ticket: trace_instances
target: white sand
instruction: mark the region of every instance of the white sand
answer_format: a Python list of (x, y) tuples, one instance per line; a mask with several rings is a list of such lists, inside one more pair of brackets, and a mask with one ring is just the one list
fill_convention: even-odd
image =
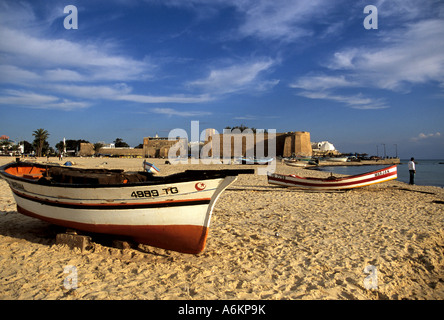
[[(55, 228), (44, 222), (18, 214), (11, 191), (4, 180), (0, 181), (0, 299), (444, 299), (444, 293), (444, 203), (444, 192), (443, 188), (412, 186), (395, 181), (344, 192), (310, 193), (268, 185), (265, 175), (241, 175), (236, 183), (223, 193), (215, 207), (206, 249), (200, 255), (189, 255), (142, 245), (135, 249), (117, 249), (98, 243), (84, 252), (55, 244)], [(140, 170), (143, 159), (102, 159), (72, 158), (63, 161), (71, 160), (79, 167), (121, 168), (127, 170)], [(327, 177), (328, 173), (296, 168), (278, 164), (276, 172)], [(65, 289), (64, 279), (71, 274), (63, 273), (66, 266), (77, 267), (78, 287), (74, 290)], [(204, 168), (198, 165), (164, 165), (164, 160), (156, 159), (154, 163), (166, 174), (192, 168)], [(366, 289), (364, 267), (373, 265), (377, 272), (377, 289)], [(256, 166), (212, 165), (208, 168), (242, 168)], [(0, 165), (9, 162), (13, 158), (0, 158)]]

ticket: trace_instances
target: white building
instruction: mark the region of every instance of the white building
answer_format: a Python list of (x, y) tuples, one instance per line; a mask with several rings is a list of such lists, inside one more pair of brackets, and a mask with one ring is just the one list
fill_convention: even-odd
[(316, 142), (312, 143), (312, 149), (315, 151), (335, 151), (336, 149), (333, 144), (327, 141), (323, 141), (321, 142)]

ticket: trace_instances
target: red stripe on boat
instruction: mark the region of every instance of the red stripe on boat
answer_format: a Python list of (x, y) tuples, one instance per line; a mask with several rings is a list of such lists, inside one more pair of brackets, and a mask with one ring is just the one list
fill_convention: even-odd
[(88, 224), (57, 219), (43, 216), (27, 210), (17, 205), (17, 211), (22, 214), (48, 222), (52, 224), (74, 229), (81, 230), (87, 232), (109, 234), (128, 237), (139, 243), (146, 244), (152, 246), (184, 253), (197, 254), (203, 251), (205, 247), (208, 234), (209, 228), (201, 226), (189, 225), (124, 225)]

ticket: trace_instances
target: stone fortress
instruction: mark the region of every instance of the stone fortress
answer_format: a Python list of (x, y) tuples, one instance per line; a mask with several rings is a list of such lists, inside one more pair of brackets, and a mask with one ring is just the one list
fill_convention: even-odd
[[(300, 131), (270, 134), (266, 133), (257, 134), (249, 133), (228, 133), (216, 134), (215, 129), (206, 129), (206, 141), (199, 143), (199, 148), (206, 146), (210, 149), (208, 156), (219, 155), (224, 155), (235, 156), (235, 142), (242, 146), (242, 156), (251, 155), (257, 156), (257, 148), (261, 148), (260, 156), (272, 156), (289, 157), (293, 155), (309, 157), (313, 155), (312, 143), (310, 140), (310, 133), (306, 131)], [(120, 148), (104, 147), (96, 151), (92, 143), (82, 143), (78, 156), (91, 156), (96, 155), (116, 157), (126, 156), (129, 157), (154, 158), (168, 158), (168, 154), (170, 150), (181, 139), (171, 140), (167, 138), (157, 137), (145, 137), (143, 140), (143, 148)], [(269, 145), (276, 145), (276, 151), (269, 154), (268, 149)], [(253, 144), (255, 150), (250, 150)], [(268, 139), (275, 139), (275, 141), (268, 141)]]

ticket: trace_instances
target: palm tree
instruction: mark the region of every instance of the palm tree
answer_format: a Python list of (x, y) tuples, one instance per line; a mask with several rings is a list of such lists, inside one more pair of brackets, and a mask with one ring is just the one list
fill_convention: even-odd
[(101, 148), (104, 147), (104, 144), (100, 142), (96, 142), (98, 143), (94, 143), (94, 149), (97, 154)]
[(35, 130), (32, 135), (35, 137), (34, 144), (34, 145), (36, 148), (37, 153), (37, 157), (41, 157), (42, 155), (42, 150), (46, 142), (46, 140), (49, 136), (49, 135), (48, 131), (41, 128), (36, 130)]

